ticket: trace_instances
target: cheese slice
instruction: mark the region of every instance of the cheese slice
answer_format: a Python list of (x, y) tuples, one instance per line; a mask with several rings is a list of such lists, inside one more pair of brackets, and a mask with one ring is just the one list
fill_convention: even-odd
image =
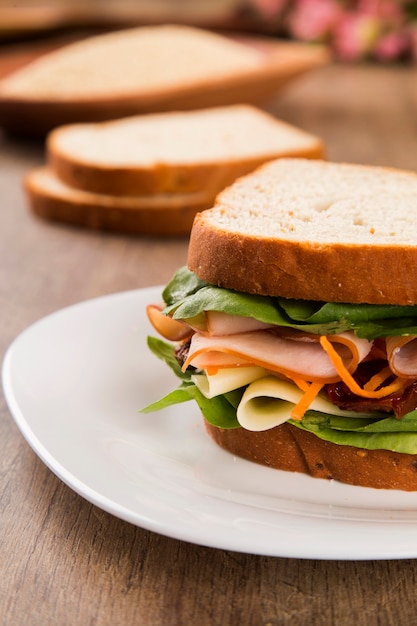
[(191, 379), (205, 397), (209, 399), (240, 388), (249, 384), (260, 378), (267, 376), (266, 370), (260, 367), (251, 366), (249, 367), (235, 367), (220, 369), (214, 374), (207, 372), (191, 376)]
[[(291, 382), (284, 381), (272, 376), (267, 376), (251, 383), (247, 388), (243, 395), (237, 410), (237, 419), (243, 428), (253, 431), (261, 431), (273, 428), (287, 421), (290, 417), (291, 412), (295, 405), (302, 399), (304, 392)], [(309, 408), (323, 413), (348, 417), (364, 417), (360, 413), (340, 409), (322, 396), (317, 396), (312, 402)]]

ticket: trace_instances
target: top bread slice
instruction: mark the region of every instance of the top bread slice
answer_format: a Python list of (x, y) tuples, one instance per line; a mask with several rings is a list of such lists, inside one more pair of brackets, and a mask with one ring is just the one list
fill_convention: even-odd
[(281, 52), (276, 49), (279, 44), (266, 41), (264, 45), (249, 45), (203, 29), (189, 26), (168, 24), (127, 29), (86, 38), (44, 55), (0, 81), (0, 124), (12, 132), (42, 135), (58, 125), (77, 122), (109, 120), (140, 113), (195, 108), (241, 102), (259, 103), (276, 92), (277, 88), (291, 78), (328, 61), (326, 50), (297, 45), (283, 44), (287, 47)]
[(185, 112), (173, 112), (131, 117), (109, 122), (63, 126), (52, 131), (47, 138), (47, 156), (49, 164), (58, 177), (69, 186), (91, 192), (115, 195), (142, 195), (156, 193), (191, 193), (203, 190), (215, 194), (238, 177), (251, 171), (266, 161), (285, 156), (319, 158), (324, 156), (323, 142), (318, 137), (285, 123), (250, 105), (232, 105)]
[(243, 177), (219, 194), (214, 207), (196, 216), (190, 236), (188, 266), (202, 278), (213, 284), (245, 292), (299, 299), (335, 302), (406, 305), (417, 304), (417, 175), (411, 172), (379, 167), (300, 159), (283, 159), (268, 163), (249, 175)]

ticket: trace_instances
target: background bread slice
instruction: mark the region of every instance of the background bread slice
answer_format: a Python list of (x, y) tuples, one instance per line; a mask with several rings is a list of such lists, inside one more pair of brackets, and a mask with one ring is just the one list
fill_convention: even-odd
[(217, 197), (215, 207), (197, 216), (191, 234), (188, 259), (189, 268), (208, 282), (241, 291), (303, 299), (340, 302), (407, 305), (417, 303), (417, 225), (414, 217), (417, 213), (417, 177), (415, 173), (384, 168), (299, 159), (282, 159), (267, 164), (237, 181)]
[(329, 55), (324, 49), (291, 42), (278, 42), (266, 39), (242, 43), (225, 36), (190, 26), (164, 25), (160, 26), (147, 26), (94, 36), (66, 46), (42, 57), (0, 81), (0, 124), (13, 133), (40, 136), (57, 126), (68, 123), (107, 120), (140, 113), (181, 109), (190, 109), (241, 102), (262, 103), (291, 79), (326, 62)]
[(205, 422), (207, 432), (219, 446), (231, 453), (251, 461), (277, 469), (308, 474), (316, 478), (334, 479), (352, 485), (383, 489), (395, 489), (407, 491), (417, 491), (417, 455), (396, 453), (385, 450), (366, 450), (349, 446), (343, 446), (319, 439), (315, 435), (288, 424), (284, 424), (271, 430), (256, 432), (249, 431), (243, 428), (223, 430)]
[(33, 169), (26, 177), (24, 183), (29, 205), (33, 213), (42, 218), (63, 223), (108, 231), (130, 234), (157, 235), (171, 236), (188, 234), (197, 211), (205, 209), (212, 205), (213, 198), (202, 192), (191, 194), (140, 196), (110, 196), (102, 194), (93, 194), (73, 189), (62, 183), (48, 167)]
[[(5, 95), (41, 100), (67, 101), (72, 99), (83, 100), (106, 98), (111, 90), (127, 96), (140, 90), (143, 94), (153, 94), (197, 83), (204, 84), (206, 80), (221, 77), (228, 78), (236, 73), (259, 67), (262, 57), (257, 51), (205, 30), (182, 25), (166, 25), (133, 28), (95, 36), (70, 44), (41, 58), (9, 77), (1, 86), (1, 93)], [(111, 76), (111, 86), (107, 83)]]
[(324, 143), (317, 137), (281, 121), (257, 108), (247, 105), (232, 105), (194, 111), (137, 116), (105, 123), (72, 125), (61, 127), (51, 132), (47, 140), (47, 153), (50, 166), (65, 183), (73, 187), (93, 192), (120, 195), (163, 193), (187, 193), (204, 190), (216, 193), (242, 175), (268, 160), (285, 156), (324, 157)]

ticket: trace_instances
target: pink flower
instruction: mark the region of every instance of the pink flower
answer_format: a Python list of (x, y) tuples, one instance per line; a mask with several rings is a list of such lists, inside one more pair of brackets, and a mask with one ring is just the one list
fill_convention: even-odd
[(338, 57), (344, 60), (356, 60), (365, 57), (371, 53), (380, 34), (380, 22), (374, 17), (368, 14), (354, 13), (347, 13), (339, 22), (335, 29), (333, 42), (335, 51)]
[(393, 32), (382, 35), (376, 44), (374, 53), (376, 58), (382, 61), (388, 61), (396, 59), (406, 52), (409, 45), (409, 38), (405, 33), (397, 32)]
[(288, 25), (293, 36), (299, 39), (307, 41), (317, 41), (322, 40), (328, 37), (342, 13), (342, 9), (336, 0), (296, 0), (295, 5), (288, 19)]
[(393, 0), (358, 0), (357, 5), (357, 11), (361, 13), (365, 13), (379, 18), (380, 19), (391, 23), (401, 21), (404, 17), (405, 11), (404, 6), (405, 2), (400, 2)]
[(285, 8), (287, 4), (287, 0), (251, 0), (251, 3), (263, 18), (271, 18), (277, 16)]
[(280, 24), (280, 28), (295, 39), (306, 41), (314, 41), (327, 43), (334, 50), (335, 56), (342, 60), (351, 61), (367, 58), (388, 61), (401, 58), (417, 60), (417, 16), (415, 0), (245, 0), (253, 5), (261, 16), (271, 24), (274, 20)]

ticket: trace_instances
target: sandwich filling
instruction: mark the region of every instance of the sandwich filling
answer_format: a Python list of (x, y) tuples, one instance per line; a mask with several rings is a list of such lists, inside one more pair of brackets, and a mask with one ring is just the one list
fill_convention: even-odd
[(244, 428), (254, 431), (267, 430), (288, 422), (333, 443), (369, 449), (383, 449), (412, 454), (417, 454), (417, 305), (409, 306), (326, 303), (253, 295), (216, 287), (198, 278), (196, 274), (184, 267), (177, 272), (162, 293), (163, 304), (149, 304), (147, 309), (149, 320), (155, 329), (167, 342), (153, 336), (148, 339), (149, 348), (170, 366), (181, 380), (179, 388), (143, 410), (148, 412), (191, 399), (196, 400), (206, 420), (219, 428)]

